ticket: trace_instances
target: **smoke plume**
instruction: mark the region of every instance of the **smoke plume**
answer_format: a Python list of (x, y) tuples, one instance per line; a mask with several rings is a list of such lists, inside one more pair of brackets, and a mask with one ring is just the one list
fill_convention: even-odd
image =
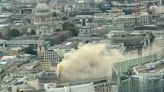
[[(72, 52), (64, 57), (63, 61), (58, 64), (57, 67), (57, 73), (59, 77), (60, 75), (60, 79), (67, 81), (78, 81), (90, 79), (95, 79), (104, 77), (108, 76), (109, 78), (111, 77), (112, 69), (112, 64), (118, 62), (133, 58), (137, 57), (137, 53), (133, 54), (124, 55), (117, 50), (115, 49), (110, 49), (110, 50), (105, 47), (108, 47), (104, 44), (100, 44), (90, 43), (79, 47), (79, 49)], [(145, 55), (150, 54), (149, 50), (145, 50), (147, 51), (143, 54)]]

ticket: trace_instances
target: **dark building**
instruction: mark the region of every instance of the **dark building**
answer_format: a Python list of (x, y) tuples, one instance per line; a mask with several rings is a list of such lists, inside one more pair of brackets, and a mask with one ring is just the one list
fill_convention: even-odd
[(158, 26), (154, 25), (143, 25), (139, 26), (135, 26), (134, 29), (137, 30), (146, 30), (144, 29), (149, 30), (158, 30)]
[(60, 79), (59, 81), (58, 79), (55, 72), (43, 72), (42, 74), (38, 76), (39, 83), (61, 83)]
[(143, 48), (149, 47), (151, 46), (153, 41), (154, 41), (154, 35), (152, 33), (148, 33), (148, 32), (146, 33), (122, 33), (114, 34), (111, 38), (112, 43), (121, 43), (125, 46), (123, 47), (126, 47), (126, 51), (137, 50), (138, 50), (139, 53), (137, 53), (141, 55), (142, 54), (141, 51)]

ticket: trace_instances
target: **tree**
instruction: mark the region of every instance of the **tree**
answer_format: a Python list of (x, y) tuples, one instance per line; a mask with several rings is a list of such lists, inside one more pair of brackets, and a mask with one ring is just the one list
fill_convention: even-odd
[(31, 44), (30, 46), (24, 49), (24, 52), (28, 54), (36, 55), (36, 51), (33, 50), (33, 46)]
[(8, 30), (7, 35), (7, 39), (12, 39), (10, 38), (14, 37), (20, 36), (20, 33), (18, 29), (10, 29), (12, 30)]
[(68, 17), (65, 16), (61, 19), (64, 20), (68, 20)]
[(31, 23), (31, 19), (26, 19), (27, 23)]
[(0, 73), (1, 74), (5, 73), (5, 70), (1, 70)]
[(52, 15), (52, 17), (57, 17), (57, 13), (55, 11)]
[(61, 31), (61, 29), (56, 29), (56, 33), (57, 32)]
[(35, 35), (36, 33), (34, 29), (31, 30), (31, 35)]
[(7, 11), (8, 9), (6, 7), (2, 7), (1, 11), (2, 10), (3, 11)]
[(73, 35), (73, 36), (77, 36), (78, 32), (77, 33), (77, 29), (74, 24), (69, 22), (65, 22), (63, 25), (63, 30), (67, 30), (71, 32)]

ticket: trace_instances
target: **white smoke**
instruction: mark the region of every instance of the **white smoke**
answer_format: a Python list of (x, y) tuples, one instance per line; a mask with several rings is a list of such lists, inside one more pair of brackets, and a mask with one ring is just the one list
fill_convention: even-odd
[[(136, 53), (134, 54), (132, 54), (124, 55), (117, 50), (115, 49), (110, 49), (110, 50), (105, 47), (108, 47), (104, 44), (98, 44), (91, 43), (84, 45), (78, 48), (80, 49), (76, 50), (69, 54), (65, 56), (62, 62), (57, 65), (57, 73), (60, 74), (60, 78), (63, 80), (68, 81), (78, 81), (90, 79), (95, 79), (104, 77), (108, 76), (109, 78), (111, 77), (112, 69), (112, 64), (118, 62), (126, 60), (131, 58), (135, 58), (138, 57)], [(150, 54), (150, 49), (147, 49), (143, 55), (147, 55)], [(156, 52), (156, 49), (155, 51), (151, 50), (154, 52)]]

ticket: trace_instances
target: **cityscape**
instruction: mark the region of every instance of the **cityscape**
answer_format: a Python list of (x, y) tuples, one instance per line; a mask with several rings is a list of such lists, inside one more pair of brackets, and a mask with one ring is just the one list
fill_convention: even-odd
[(0, 92), (164, 92), (164, 0), (0, 0)]

